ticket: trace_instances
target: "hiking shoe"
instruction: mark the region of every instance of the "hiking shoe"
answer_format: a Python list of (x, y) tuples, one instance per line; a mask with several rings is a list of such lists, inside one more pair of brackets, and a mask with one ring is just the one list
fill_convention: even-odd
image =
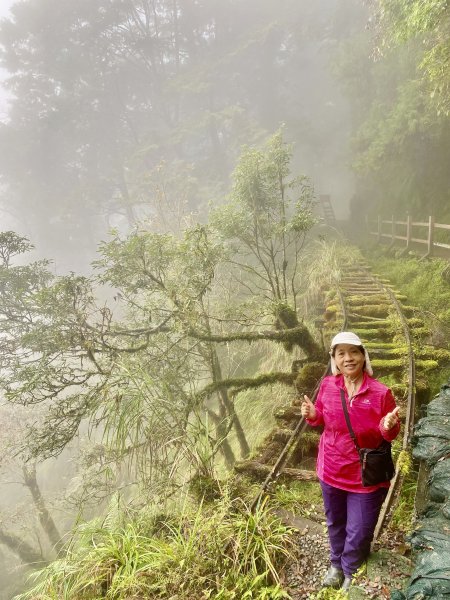
[(331, 565), (322, 583), (322, 587), (331, 587), (336, 589), (340, 587), (344, 579), (344, 574), (342, 569), (332, 566)]
[(345, 576), (341, 587), (342, 590), (347, 591), (350, 589), (352, 582), (352, 577)]

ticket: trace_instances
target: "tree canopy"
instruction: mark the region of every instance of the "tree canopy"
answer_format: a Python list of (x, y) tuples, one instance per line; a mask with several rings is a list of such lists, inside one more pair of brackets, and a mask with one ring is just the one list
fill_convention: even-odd
[(357, 191), (351, 208), (354, 214), (377, 212), (382, 214), (403, 216), (410, 210), (419, 218), (433, 214), (443, 222), (449, 219), (448, 204), (449, 174), (447, 166), (450, 147), (449, 110), (449, 8), (447, 2), (438, 0), (417, 1), (382, 0), (369, 2), (371, 11), (370, 26), (366, 34), (361, 32), (343, 43), (335, 63), (337, 74), (349, 93), (355, 116), (355, 126), (353, 148), (353, 166), (357, 175)]
[[(285, 122), (290, 140), (297, 138), (297, 146), (302, 152), (302, 171), (327, 153), (327, 139), (333, 124), (332, 114), (318, 118), (312, 107), (325, 103), (332, 82), (311, 81), (311, 71), (324, 66), (318, 47), (326, 36), (324, 17), (334, 6), (333, 0), (322, 0), (318, 6), (292, 0), (277, 6), (268, 0), (189, 2), (185, 0), (93, 1), (78, 2), (47, 0), (38, 3), (28, 0), (12, 5), (10, 18), (0, 24), (1, 63), (8, 73), (6, 85), (11, 95), (8, 118), (0, 128), (0, 147), (3, 158), (0, 168), (4, 206), (26, 224), (36, 242), (51, 253), (63, 245), (74, 255), (90, 254), (109, 225), (130, 228), (144, 216), (155, 217), (155, 188), (160, 187), (161, 165), (165, 165), (165, 185), (173, 188), (173, 178), (190, 179), (184, 190), (187, 209), (206, 212), (209, 200), (216, 200), (227, 190), (229, 178), (243, 145), (258, 143)], [(307, 98), (306, 89), (315, 97), (313, 103)]]
[[(1, 272), (0, 313), (2, 352), (1, 383), (8, 401), (30, 406), (45, 406), (45, 417), (30, 429), (25, 455), (40, 459), (58, 455), (77, 434), (84, 424), (101, 432), (113, 462), (124, 458), (140, 470), (142, 482), (148, 477), (163, 478), (166, 488), (178, 465), (194, 460), (193, 470), (206, 468), (196, 461), (191, 447), (193, 432), (205, 427), (208, 419), (212, 458), (219, 450), (229, 466), (237, 459), (227, 437), (231, 430), (236, 432), (240, 456), (247, 456), (250, 449), (245, 430), (233, 402), (240, 391), (276, 383), (293, 386), (296, 370), (236, 373), (232, 355), (259, 341), (282, 344), (290, 353), (295, 347), (312, 360), (322, 359), (322, 347), (298, 317), (298, 300), (301, 278), (301, 249), (305, 236), (314, 223), (311, 211), (312, 189), (305, 178), (290, 177), (291, 150), (277, 133), (262, 149), (246, 149), (236, 169), (234, 190), (229, 202), (216, 212), (212, 224), (191, 226), (180, 236), (140, 228), (125, 237), (116, 232), (100, 246), (96, 278), (52, 275), (47, 261), (38, 261), (25, 266), (15, 265), (14, 258), (32, 248), (26, 240), (8, 231), (0, 239)], [(96, 297), (100, 288), (110, 298), (103, 306)], [(234, 288), (230, 294), (230, 266)]]

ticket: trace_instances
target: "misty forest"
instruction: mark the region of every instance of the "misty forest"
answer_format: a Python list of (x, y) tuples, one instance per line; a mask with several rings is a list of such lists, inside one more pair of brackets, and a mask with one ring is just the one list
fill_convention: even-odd
[[(320, 587), (329, 560), (324, 510), (315, 465), (320, 431), (305, 424), (299, 408), (305, 394), (312, 396), (327, 368), (330, 339), (346, 326), (359, 333), (370, 353), (375, 376), (391, 388), (399, 404), (402, 432), (391, 448), (397, 465), (392, 505), (366, 564), (358, 573), (349, 598), (403, 599), (449, 598), (450, 396), (446, 391), (450, 373), (450, 2), (446, 0), (13, 0), (0, 19), (1, 86), (3, 90), (0, 126), (0, 444), (0, 600), (213, 600), (339, 599), (348, 597), (343, 591)], [(376, 278), (377, 286), (361, 282), (361, 272)]]

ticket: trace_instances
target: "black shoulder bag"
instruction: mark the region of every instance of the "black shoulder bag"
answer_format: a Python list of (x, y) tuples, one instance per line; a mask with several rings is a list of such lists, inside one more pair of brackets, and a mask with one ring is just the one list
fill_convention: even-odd
[(367, 448), (362, 448), (358, 445), (356, 437), (352, 428), (347, 408), (344, 392), (341, 388), (340, 392), (341, 400), (348, 429), (351, 437), (359, 455), (361, 470), (362, 483), (364, 487), (372, 486), (390, 480), (394, 476), (395, 468), (392, 458), (391, 449), (391, 444), (384, 439), (378, 448), (373, 449)]

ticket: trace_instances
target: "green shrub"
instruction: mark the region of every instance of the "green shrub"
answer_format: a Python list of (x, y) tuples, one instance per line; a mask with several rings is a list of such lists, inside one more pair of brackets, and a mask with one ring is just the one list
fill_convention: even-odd
[(124, 517), (88, 523), (78, 528), (64, 558), (54, 562), (33, 576), (35, 584), (32, 590), (17, 597), (16, 600), (97, 600), (102, 597), (111, 600), (129, 600), (133, 598), (169, 598), (173, 600), (236, 599), (276, 600), (290, 597), (281, 588), (278, 571), (290, 555), (292, 531), (282, 524), (270, 508), (267, 498), (252, 512), (242, 501), (231, 500), (226, 496), (212, 506), (200, 506), (195, 514), (182, 514), (176, 526), (168, 522), (160, 536), (147, 537), (145, 533), (152, 529), (144, 518), (124, 522)]

